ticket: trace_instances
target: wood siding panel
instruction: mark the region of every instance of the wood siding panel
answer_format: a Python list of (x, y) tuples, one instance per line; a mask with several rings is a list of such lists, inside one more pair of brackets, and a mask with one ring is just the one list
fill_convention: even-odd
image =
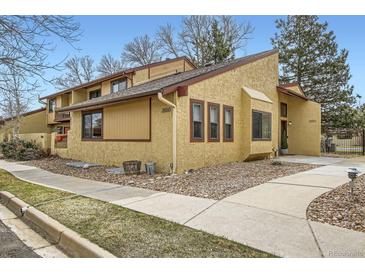
[(159, 78), (164, 76), (173, 74), (179, 72), (183, 72), (184, 70), (184, 60), (179, 60), (181, 61), (178, 61), (162, 65), (150, 68), (150, 78), (153, 79)]
[(103, 125), (104, 129), (104, 140), (150, 140), (150, 103), (149, 99), (141, 100), (132, 102), (109, 107), (104, 108), (104, 115), (103, 119), (104, 123)]

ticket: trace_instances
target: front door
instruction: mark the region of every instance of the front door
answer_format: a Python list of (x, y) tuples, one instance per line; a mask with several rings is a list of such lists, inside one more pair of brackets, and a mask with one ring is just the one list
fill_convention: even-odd
[(287, 154), (288, 152), (288, 140), (287, 125), (287, 121), (283, 120), (281, 122), (281, 150), (282, 154)]

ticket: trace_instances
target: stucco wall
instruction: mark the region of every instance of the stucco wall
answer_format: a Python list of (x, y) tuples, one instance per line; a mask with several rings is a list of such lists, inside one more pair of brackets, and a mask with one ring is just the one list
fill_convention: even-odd
[(19, 134), (19, 138), (27, 141), (34, 142), (40, 146), (45, 152), (48, 152), (50, 150), (50, 146), (51, 134), (45, 133), (28, 133), (24, 134)]
[[(158, 170), (164, 172), (169, 172), (172, 159), (172, 121), (171, 112), (161, 112), (166, 106), (159, 101), (155, 95), (151, 102), (151, 121), (153, 126), (151, 129), (151, 141), (81, 141), (81, 111), (71, 113), (71, 129), (68, 138), (68, 149), (67, 153), (63, 150), (59, 152), (60, 156), (86, 161), (100, 163), (110, 165), (121, 166), (123, 161), (130, 160), (141, 160), (143, 164), (148, 161), (155, 161)], [(167, 98), (172, 99), (172, 95)]]
[(298, 154), (318, 156), (320, 155), (321, 118), (321, 109), (319, 104), (312, 101), (306, 101), (296, 97), (280, 94), (280, 101), (287, 103), (287, 119), (283, 119), (288, 121), (288, 150), (289, 154)]
[[(278, 97), (276, 89), (278, 82), (278, 55), (276, 54), (257, 61), (194, 84), (189, 87), (188, 96), (178, 97), (178, 117), (177, 164), (177, 171), (181, 172), (187, 169), (196, 168), (222, 163), (243, 160), (247, 158), (251, 151), (250, 128), (251, 122), (247, 114), (247, 106), (248, 102), (246, 96), (242, 90), (243, 85), (263, 92), (273, 101), (273, 105), (278, 106)], [(207, 135), (207, 102), (217, 103), (220, 104), (221, 121), (223, 121), (223, 104), (234, 107), (234, 142), (223, 142), (223, 134), (222, 125), (220, 132), (221, 135), (220, 142), (208, 143), (206, 137), (204, 142), (190, 143), (190, 98), (197, 99), (205, 101), (205, 138)], [(278, 139), (278, 123), (272, 122), (272, 141), (269, 146), (271, 151), (272, 146), (277, 147)], [(278, 108), (273, 106), (272, 113), (273, 122), (278, 120)], [(260, 150), (260, 146), (264, 146), (264, 150), (267, 150), (267, 142), (264, 142), (255, 144), (255, 150)]]

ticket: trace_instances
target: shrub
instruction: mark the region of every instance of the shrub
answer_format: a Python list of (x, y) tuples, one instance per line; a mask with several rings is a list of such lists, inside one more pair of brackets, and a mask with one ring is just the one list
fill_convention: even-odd
[(24, 161), (29, 160), (37, 159), (41, 158), (45, 156), (45, 154), (41, 148), (34, 142), (27, 141), (19, 139), (14, 138), (12, 140), (0, 143), (1, 152), (5, 158)]

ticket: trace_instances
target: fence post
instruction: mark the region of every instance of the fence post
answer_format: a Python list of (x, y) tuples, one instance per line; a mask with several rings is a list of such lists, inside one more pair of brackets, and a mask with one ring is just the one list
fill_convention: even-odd
[(362, 129), (362, 155), (365, 155), (365, 129)]

